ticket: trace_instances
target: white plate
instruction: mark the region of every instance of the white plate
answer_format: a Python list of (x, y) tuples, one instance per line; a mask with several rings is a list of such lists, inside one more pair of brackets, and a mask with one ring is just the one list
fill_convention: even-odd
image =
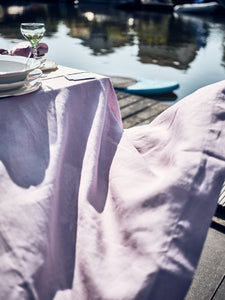
[(10, 91), (0, 92), (0, 98), (8, 97), (13, 96), (18, 96), (23, 95), (34, 92), (40, 88), (42, 83), (41, 82), (38, 78), (37, 80), (32, 81), (18, 89)]
[(21, 81), (10, 83), (4, 84), (0, 84), (0, 92), (5, 91), (10, 91), (16, 89), (17, 89), (28, 83), (33, 80), (37, 79), (38, 78), (42, 75), (42, 71), (40, 69), (36, 69), (32, 71), (28, 74), (28, 75), (26, 79), (27, 80)]
[(25, 80), (27, 76), (27, 74), (33, 70), (38, 68), (40, 65), (40, 61), (30, 58), (20, 56), (0, 55), (0, 84), (4, 84), (9, 83)]

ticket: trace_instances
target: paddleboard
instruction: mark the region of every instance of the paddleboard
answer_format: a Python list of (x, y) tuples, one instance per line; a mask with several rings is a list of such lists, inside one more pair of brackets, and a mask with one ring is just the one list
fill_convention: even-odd
[(125, 92), (133, 94), (144, 95), (153, 95), (160, 94), (169, 93), (173, 91), (179, 87), (179, 86), (178, 82), (174, 81), (167, 81), (152, 79), (141, 79), (143, 80), (138, 80), (138, 82), (122, 90)]

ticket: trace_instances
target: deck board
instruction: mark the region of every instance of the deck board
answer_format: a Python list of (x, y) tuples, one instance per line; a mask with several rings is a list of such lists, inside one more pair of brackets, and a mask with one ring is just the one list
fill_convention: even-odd
[(170, 105), (164, 102), (156, 100), (150, 97), (141, 96), (139, 95), (129, 94), (120, 90), (123, 89), (135, 83), (136, 81), (130, 78), (112, 76), (110, 78), (113, 85), (114, 86), (119, 103), (123, 125), (125, 129), (135, 126), (143, 125), (149, 123), (163, 111), (169, 107)]
[(218, 204), (224, 207), (225, 209), (225, 183), (224, 183), (222, 188), (218, 202)]

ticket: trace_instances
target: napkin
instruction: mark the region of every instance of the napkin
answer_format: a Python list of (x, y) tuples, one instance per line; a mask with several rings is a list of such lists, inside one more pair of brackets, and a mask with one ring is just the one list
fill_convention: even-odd
[(74, 81), (90, 79), (95, 79), (94, 75), (89, 73), (87, 73), (83, 72), (85, 73), (72, 74), (68, 75), (64, 75), (64, 77), (65, 77), (69, 80), (76, 80)]
[[(19, 43), (11, 49), (9, 51), (5, 49), (0, 49), (0, 54), (5, 55), (19, 56), (32, 57), (33, 55), (31, 54), (32, 50), (32, 47), (31, 47), (29, 42), (21, 42)], [(48, 45), (45, 43), (39, 43), (37, 46), (37, 52), (38, 56), (41, 56), (45, 55), (48, 51)]]

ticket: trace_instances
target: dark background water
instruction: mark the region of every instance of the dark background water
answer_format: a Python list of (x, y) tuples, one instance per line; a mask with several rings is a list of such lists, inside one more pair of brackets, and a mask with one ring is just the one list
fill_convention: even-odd
[(21, 22), (44, 22), (46, 26), (46, 34), (42, 41), (47, 43), (50, 48), (46, 58), (59, 64), (103, 74), (131, 77), (136, 79), (144, 78), (179, 81), (180, 87), (169, 99), (174, 102), (203, 86), (224, 79), (225, 71), (225, 14), (215, 16), (177, 15), (173, 13), (138, 11), (129, 12), (116, 8), (114, 1), (100, 4), (92, 1), (82, 1), (78, 4), (63, 2), (56, 3), (50, 2), (14, 1), (2, 1), (0, 5), (0, 48), (10, 49), (17, 43), (23, 40), (19, 28)]

